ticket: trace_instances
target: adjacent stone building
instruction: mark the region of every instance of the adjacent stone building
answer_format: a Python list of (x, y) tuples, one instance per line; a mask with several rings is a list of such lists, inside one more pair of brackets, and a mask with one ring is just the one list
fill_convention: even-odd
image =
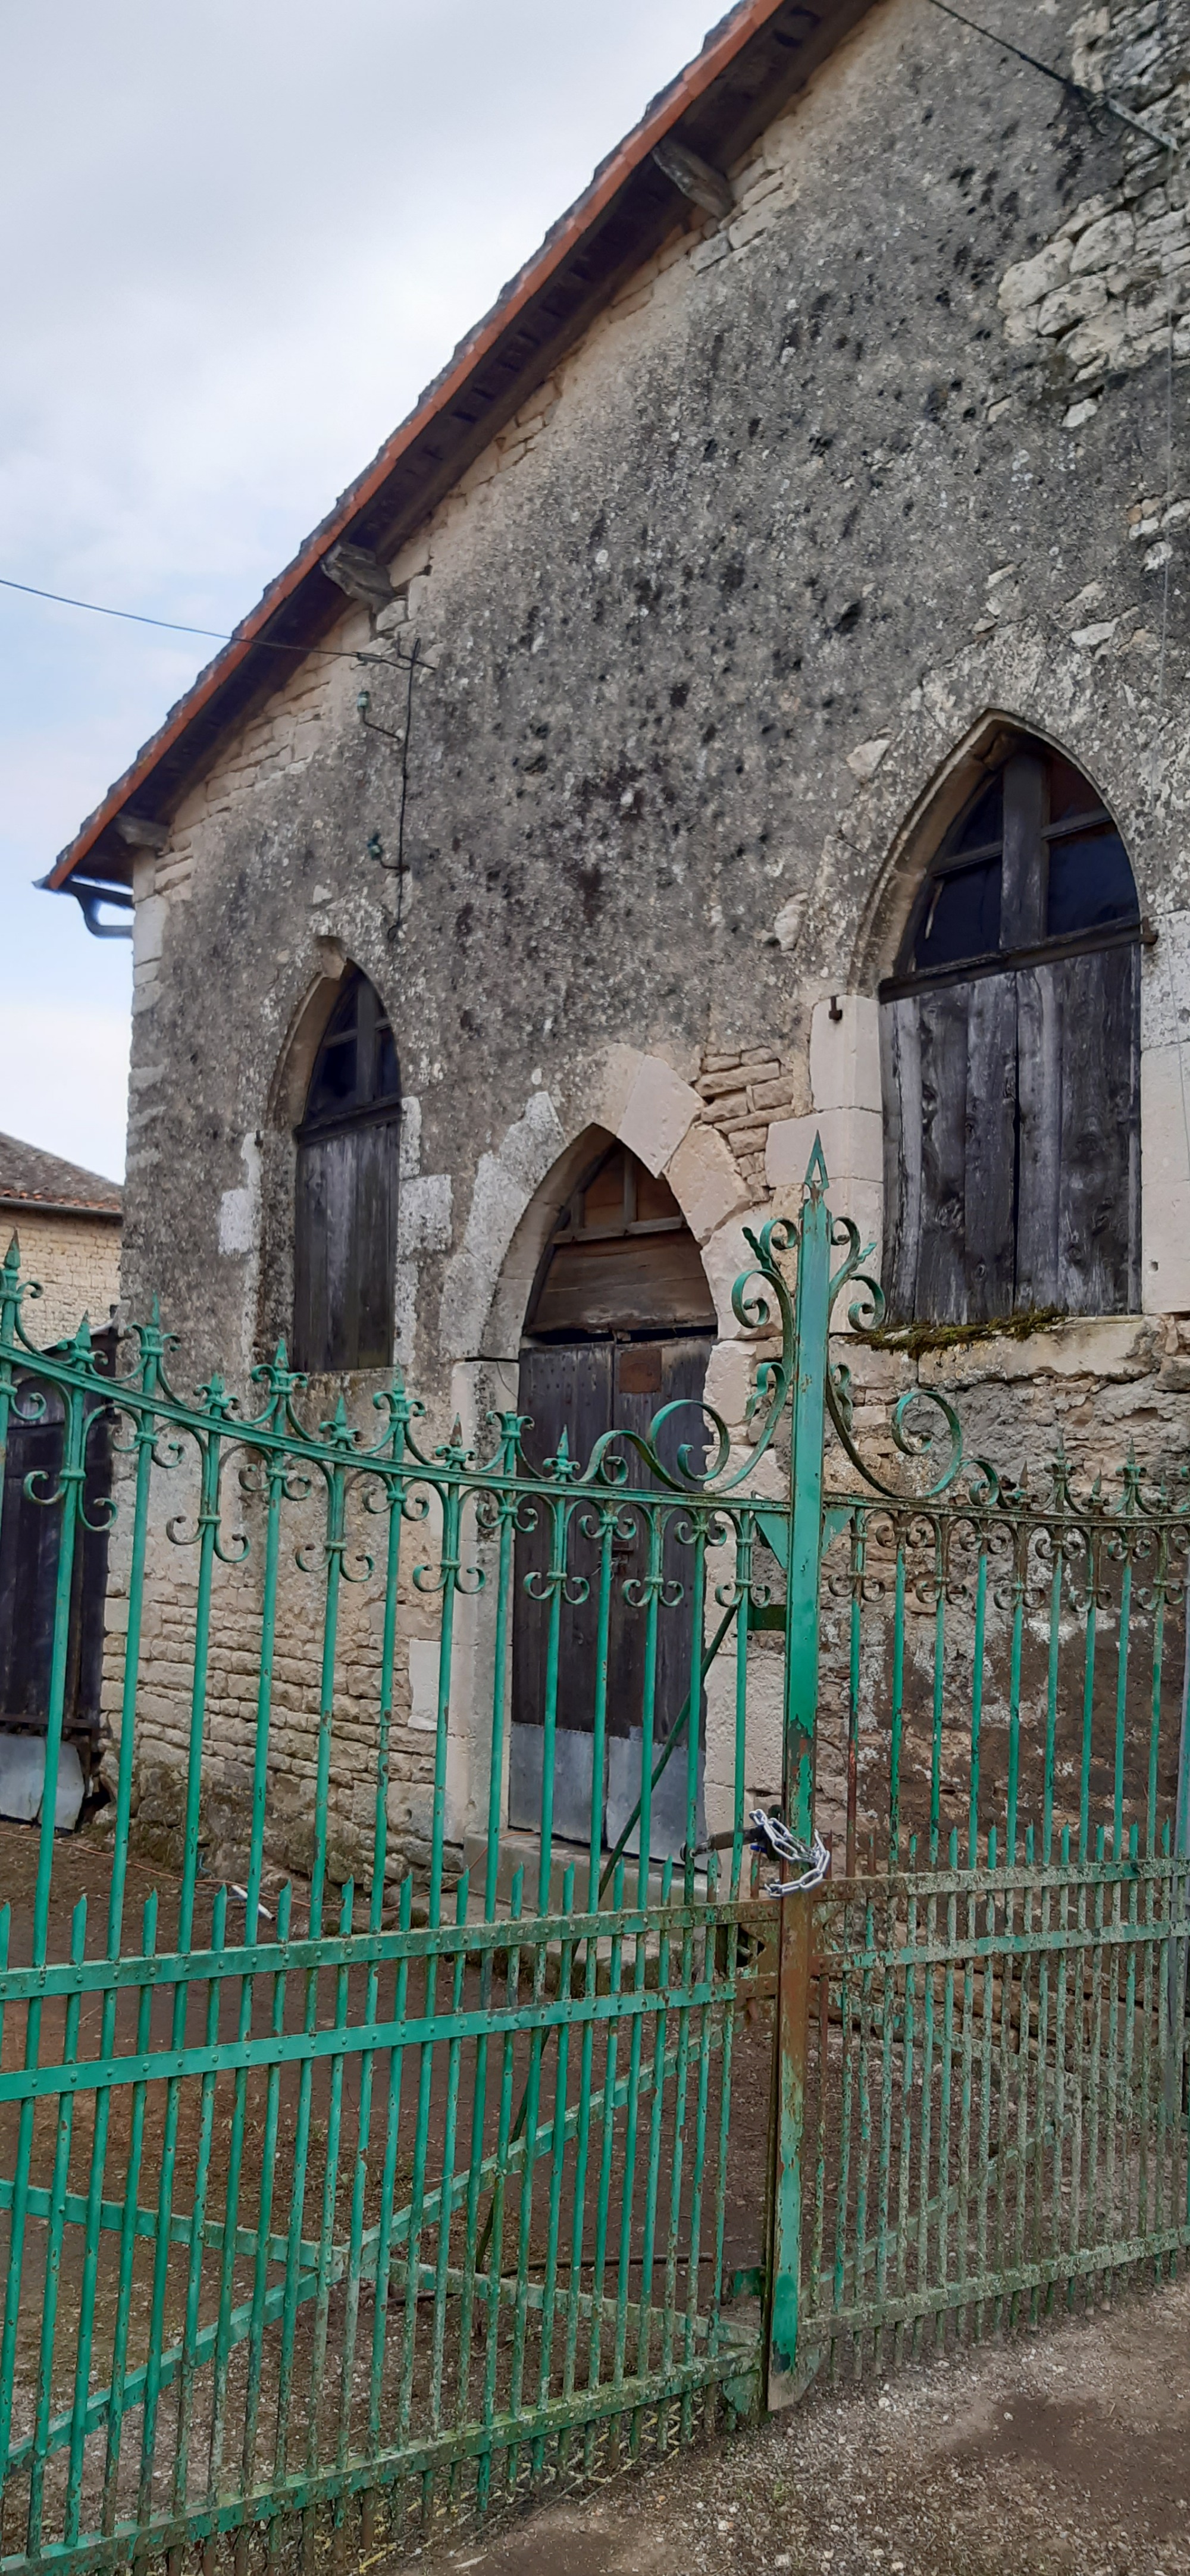
[[(60, 1516), (42, 1502), (57, 1486), (64, 1455), (64, 1409), (57, 1393), (16, 1372), (16, 1401), (7, 1419), (0, 1498), (0, 1814), (28, 1814), (22, 1747), (12, 1740), (44, 1734), (49, 1706), (60, 1539)], [(16, 1236), (22, 1275), (39, 1289), (21, 1302), (21, 1327), (34, 1348), (54, 1348), (75, 1337), (84, 1316), (103, 1365), (114, 1358), (113, 1322), (119, 1301), (122, 1191), (118, 1184), (20, 1140), (0, 1134), (0, 1215), (6, 1251)], [(63, 1815), (72, 1821), (87, 1769), (99, 1743), (108, 1547), (103, 1525), (111, 1479), (110, 1450), (100, 1406), (88, 1407), (96, 1414), (85, 1445), (84, 1523), (74, 1555), (62, 1720), (69, 1745)]]
[(7, 1241), (16, 1233), (23, 1272), (40, 1285), (41, 1297), (25, 1302), (24, 1327), (42, 1347), (73, 1336), (85, 1314), (93, 1334), (106, 1330), (116, 1311), (120, 1292), (122, 1190), (119, 1184), (10, 1136), (0, 1134), (0, 1221)]
[[(860, 1432), (880, 1438), (891, 1394), (915, 1375), (964, 1387), (974, 1443), (1012, 1464), (1061, 1437), (1087, 1463), (1180, 1458), (1190, 1422), (1190, 865), (1188, 842), (1185, 362), (1190, 355), (1190, 13), (1184, 0), (998, 0), (991, 34), (925, 0), (744, 0), (647, 114), (60, 858), (54, 888), (135, 897), (135, 974), (124, 1311), (158, 1296), (194, 1367), (240, 1375), (284, 1333), (305, 1365), (375, 1383), (396, 1356), (437, 1420), (473, 1431), (533, 1373), (539, 1407), (572, 1402), (558, 1350), (681, 1343), (719, 1413), (741, 1432), (751, 1363), (729, 1305), (747, 1223), (795, 1202), (815, 1132), (822, 1133), (835, 1201), (874, 1239), (902, 1340), (856, 1361)], [(430, 1613), (404, 1679), (406, 1818), (413, 1830), (435, 1651)], [(165, 1750), (181, 1736), (162, 1644), (156, 1724)], [(227, 1744), (249, 1724), (251, 1679), (226, 1685)], [(461, 1831), (471, 1800), (463, 1717), (452, 1791)], [(310, 1689), (294, 1646), (295, 1743)]]

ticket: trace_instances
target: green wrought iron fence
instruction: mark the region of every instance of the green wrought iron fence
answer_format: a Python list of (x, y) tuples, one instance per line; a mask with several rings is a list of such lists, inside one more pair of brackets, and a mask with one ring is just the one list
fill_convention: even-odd
[[(41, 1828), (0, 1828), (0, 2563), (6, 2573), (154, 2561), (231, 2537), (241, 2564), (255, 2531), (272, 2558), (326, 2526), (345, 2549), (370, 2545), (441, 2502), (483, 2505), (549, 2476), (686, 2439), (707, 2416), (734, 2419), (758, 2403), (773, 2013), (762, 1997), (773, 1908), (757, 1896), (743, 1822), (752, 1668), (748, 1643), (788, 1556), (786, 1512), (756, 1487), (790, 1392), (796, 1321), (779, 1263), (789, 1230), (770, 1226), (735, 1294), (738, 1319), (762, 1341), (752, 1438), (738, 1450), (707, 1408), (663, 1408), (648, 1438), (607, 1435), (586, 1463), (560, 1453), (532, 1475), (515, 1414), (494, 1421), (489, 1453), (425, 1439), (422, 1410), (397, 1382), (377, 1396), (378, 1428), (308, 1418), (284, 1353), (256, 1372), (257, 1409), (242, 1413), (217, 1377), (185, 1397), (156, 1320), (128, 1337), (115, 1375), (95, 1357), (85, 1326), (67, 1349), (37, 1350), (14, 1245), (0, 1300), (0, 1430), (51, 1405), (64, 1423), (60, 1471), (27, 1478), (25, 1499), (59, 1521), (57, 1601)], [(99, 1424), (113, 1454), (108, 1678), (113, 1794), (92, 1837), (54, 1836), (73, 1556), (88, 1525), (87, 1454)], [(517, 1549), (535, 1538), (519, 1587), (544, 1625), (540, 1814), (528, 1840), (504, 1828)], [(560, 1844), (552, 1820), (558, 1736), (580, 1716), (600, 1780), (612, 1725), (639, 1744), (638, 1796), (610, 1850), (597, 1796), (585, 1845)], [(558, 1645), (564, 1606), (591, 1599), (597, 1635), (581, 1712), (564, 1704)], [(608, 1641), (613, 1584), (636, 1625), (636, 1704), (609, 1708)], [(689, 1661), (679, 1715), (659, 1719), (656, 1678), (664, 1622)], [(658, 1784), (679, 1776), (684, 1824), (676, 1855), (654, 1827)], [(486, 1818), (469, 1836), (449, 1776), (462, 1751)], [(707, 1785), (707, 1677), (719, 1655), (718, 1782)], [(428, 1728), (414, 1683), (434, 1676)]]
[[(818, 1814), (833, 1817), (837, 1874), (820, 1897), (786, 1901), (781, 1942), (781, 2098), (770, 2403), (787, 2402), (823, 2362), (855, 2369), (945, 2334), (972, 2335), (1108, 2289), (1115, 2274), (1169, 2271), (1190, 2244), (1186, 2012), (1190, 1881), (1187, 1594), (1190, 1474), (1183, 1459), (1159, 1477), (1129, 1458), (1114, 1476), (1079, 1477), (1064, 1453), (1015, 1476), (965, 1456), (959, 1417), (938, 1388), (910, 1386), (891, 1408), (878, 1441), (861, 1449), (853, 1436), (850, 1369), (839, 1360), (825, 1376), (833, 1475), (823, 1502), (815, 1745)], [(861, 1277), (858, 1236), (845, 1222), (832, 1230), (844, 1257), (831, 1289), (858, 1336), (881, 1328), (880, 1289)]]
[[(1064, 1459), (1033, 1487), (964, 1458), (959, 1420), (939, 1394), (907, 1389), (873, 1445), (855, 1441), (847, 1367), (829, 1361), (832, 1310), (846, 1297), (855, 1334), (880, 1325), (854, 1226), (831, 1217), (816, 1149), (798, 1222), (764, 1228), (733, 1302), (758, 1355), (750, 1431), (737, 1440), (705, 1405), (528, 1469), (517, 1415), (495, 1418), (487, 1451), (432, 1437), (399, 1381), (378, 1393), (372, 1433), (318, 1410), (279, 1352), (243, 1413), (216, 1377), (186, 1398), (157, 1320), (127, 1338), (114, 1376), (87, 1340), (39, 1352), (14, 1251), (0, 1293), (0, 1422), (62, 1414), (60, 1471), (28, 1478), (25, 1501), (58, 1519), (57, 1589), (41, 1826), (0, 1831), (0, 2576), (233, 2555), (238, 2572), (327, 2541), (350, 2563), (444, 2506), (482, 2507), (791, 2400), (822, 2363), (862, 2370), (875, 2352), (1008, 2323), (1137, 2266), (1169, 2267), (1190, 2240), (1185, 2033), (1190, 1793), (1184, 1693), (1188, 1500), (1127, 1466), (1113, 1488), (1082, 1489)], [(110, 1804), (82, 1838), (55, 1837), (54, 1790), (68, 1679), (73, 1555), (96, 1514), (109, 1521)], [(532, 1832), (506, 1826), (515, 1616), (539, 1620), (540, 1807)], [(836, 1875), (774, 1903), (747, 1822), (763, 1788), (798, 1848), (829, 1832)], [(578, 1845), (554, 1830), (559, 1745), (577, 1724), (589, 1737), (590, 1829)], [(600, 1786), (612, 1736), (637, 1748), (636, 1794), (612, 1841)], [(110, 1506), (97, 1502), (87, 1446), (101, 1432), (115, 1462)], [(592, 1643), (585, 1662), (561, 1656), (565, 1617), (581, 1605)]]
[(971, 2338), (1104, 2296), (1114, 2275), (1140, 2267), (1156, 2280), (1169, 2273), (1190, 2241), (1190, 2158), (1187, 2151), (1186, 1955), (1190, 1929), (1188, 1867), (1166, 1860), (1078, 1865), (1065, 1858), (1048, 1866), (932, 1873), (841, 1885), (817, 1911), (809, 2044), (805, 2288), (799, 2357), (803, 2374), (828, 2359), (834, 2376), (936, 2348), (954, 2329)]

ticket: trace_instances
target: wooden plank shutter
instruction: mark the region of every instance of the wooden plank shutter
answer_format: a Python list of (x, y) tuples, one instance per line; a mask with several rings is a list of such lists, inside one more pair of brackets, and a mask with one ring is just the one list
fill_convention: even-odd
[(362, 1126), (349, 1133), (354, 1150), (354, 1250), (353, 1283), (355, 1314), (356, 1356), (350, 1364), (360, 1368), (386, 1367), (392, 1358), (396, 1239), (398, 1128), (393, 1122)]
[(964, 1193), (964, 1227), (966, 1303), (964, 1321), (982, 1321), (1011, 1312), (1014, 1296), (1014, 1215), (1018, 1065), (1017, 995), (1015, 977), (994, 976), (976, 980), (966, 987), (968, 1020)]
[(1139, 948), (1128, 947), (1074, 957), (1050, 969), (1061, 996), (1062, 1088), (1054, 1301), (1075, 1314), (1140, 1310), (1141, 1297), (1139, 1249)]
[(912, 996), (885, 1003), (879, 1012), (884, 1110), (885, 1238), (882, 1279), (890, 1321), (911, 1320), (917, 1307), (917, 1258), (922, 1226), (922, 1114), (919, 997)]
[(1023, 968), (1016, 975), (1019, 1115), (1014, 1306), (1021, 1313), (1057, 1303), (1062, 1088), (1061, 991), (1054, 967)]
[(1012, 978), (993, 977), (957, 983), (885, 1004), (882, 1017), (886, 1122), (886, 1195), (892, 1222), (885, 1280), (890, 1316), (895, 1321), (978, 1322), (1010, 1310), (1013, 1296), (1014, 1129), (1016, 1114), (1015, 995)]
[(394, 1121), (361, 1124), (327, 1135), (306, 1137), (297, 1150), (294, 1364), (317, 1372), (387, 1366), (391, 1358), (397, 1211), (398, 1127)]
[(1050, 1306), (1072, 1314), (1102, 1314), (1139, 1309), (1139, 950), (1128, 946), (1075, 955), (900, 997), (882, 1008), (882, 1050), (886, 1107), (885, 1170), (889, 1224), (884, 1275), (890, 1322), (975, 1323)]
[[(1090, 782), (1044, 745), (1021, 743), (1002, 761), (998, 791), (976, 790), (923, 882), (881, 1010), (887, 1228), (884, 1282), (890, 1321), (977, 1325), (1044, 1307), (1078, 1315), (1139, 1307), (1139, 958), (1136, 942), (1135, 886), (1121, 841)], [(998, 901), (987, 900), (989, 870), (998, 872)]]

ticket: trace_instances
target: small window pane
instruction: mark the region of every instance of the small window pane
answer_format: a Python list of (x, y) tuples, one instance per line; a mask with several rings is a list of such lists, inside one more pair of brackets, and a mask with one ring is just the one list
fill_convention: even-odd
[(1048, 763), (1048, 808), (1051, 827), (1068, 816), (1086, 815), (1100, 809), (1100, 800), (1096, 791), (1077, 769), (1061, 755), (1051, 754)]
[(1003, 829), (1003, 799), (1002, 782), (998, 777), (980, 797), (951, 841), (948, 852), (953, 855), (967, 849), (979, 848), (1001, 840)]
[(1069, 936), (1094, 928), (1135, 919), (1138, 911), (1137, 892), (1128, 859), (1119, 837), (1111, 828), (1079, 835), (1050, 844), (1047, 928), (1050, 937)]
[(387, 1023), (381, 1023), (377, 1032), (375, 1095), (377, 1102), (399, 1096), (399, 1073), (395, 1045), (391, 1029)]
[(353, 1103), (356, 1090), (357, 1045), (355, 1035), (325, 1043), (316, 1068), (307, 1103), (307, 1118), (324, 1117)]
[(588, 1184), (584, 1194), (583, 1223), (586, 1228), (610, 1225), (618, 1229), (623, 1221), (624, 1195), (624, 1158), (621, 1152), (610, 1155)]
[(915, 963), (920, 967), (941, 966), (993, 953), (998, 947), (1000, 926), (1001, 864), (998, 858), (935, 881), (928, 891), (927, 904), (915, 945)]
[(673, 1192), (663, 1178), (651, 1175), (643, 1165), (637, 1170), (636, 1189), (636, 1214), (638, 1222), (672, 1221), (681, 1216), (681, 1211)]
[(334, 1009), (316, 1059), (307, 1097), (304, 1126), (322, 1125), (374, 1106), (400, 1103), (399, 1065), (392, 1032), (373, 990), (359, 973), (354, 973)]

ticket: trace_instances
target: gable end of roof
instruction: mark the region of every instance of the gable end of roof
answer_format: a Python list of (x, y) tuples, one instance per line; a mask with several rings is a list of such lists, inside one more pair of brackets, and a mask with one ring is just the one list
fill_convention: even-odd
[(343, 601), (320, 567), (331, 546), (346, 539), (389, 561), (673, 227), (688, 200), (654, 157), (657, 144), (675, 140), (716, 171), (736, 163), (866, 13), (873, 0), (744, 0), (709, 33), (699, 56), (650, 104), (640, 122), (596, 170), (590, 183), (423, 394), (415, 408), (306, 541), (59, 857), (43, 882), (49, 891), (72, 891), (71, 882), (127, 887), (132, 855), (115, 828), (122, 813), (163, 823), (210, 761), (221, 739), (277, 688), (278, 646), (296, 663), (339, 620)]

